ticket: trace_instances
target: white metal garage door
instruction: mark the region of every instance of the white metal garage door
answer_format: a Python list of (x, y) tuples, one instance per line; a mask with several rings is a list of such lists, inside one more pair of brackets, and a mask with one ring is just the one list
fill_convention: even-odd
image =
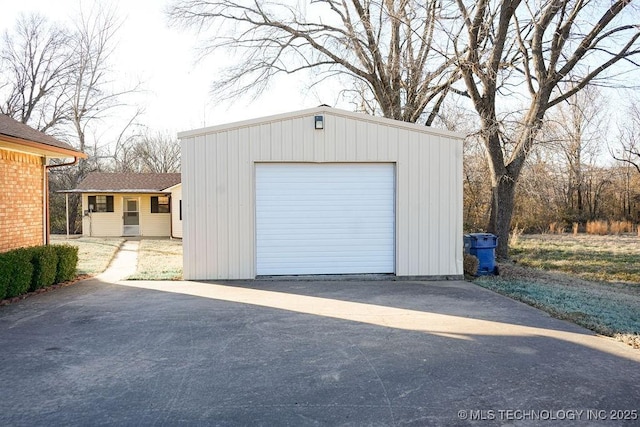
[(257, 275), (331, 274), (394, 273), (394, 246), (395, 217), (394, 213), (395, 173), (393, 164), (278, 164), (256, 164), (256, 207)]

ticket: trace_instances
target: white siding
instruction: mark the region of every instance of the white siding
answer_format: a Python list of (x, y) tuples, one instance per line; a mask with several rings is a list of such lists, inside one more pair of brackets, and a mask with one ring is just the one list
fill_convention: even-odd
[(181, 211), (182, 195), (182, 186), (183, 185), (179, 184), (169, 190), (171, 190), (171, 214), (172, 225), (171, 227), (172, 237), (177, 238), (183, 238), (182, 227)]
[[(123, 229), (123, 208), (122, 197), (114, 194), (114, 212), (94, 212), (89, 215), (83, 215), (83, 236), (114, 237), (121, 236)], [(82, 196), (82, 208), (84, 214), (89, 208), (88, 197), (101, 194), (85, 193)]]
[[(114, 212), (94, 212), (89, 216), (83, 216), (83, 235), (87, 236), (104, 237), (115, 237), (123, 235), (123, 202), (125, 198), (133, 198), (138, 199), (140, 216), (140, 236), (155, 237), (170, 237), (171, 214), (167, 213), (151, 213), (151, 194), (108, 194), (114, 196)], [(88, 197), (94, 195), (103, 194), (105, 193), (83, 193), (82, 198), (82, 205), (83, 212), (88, 209)]]
[[(394, 163), (396, 176), (395, 274), (399, 276), (458, 276), (462, 274), (462, 139), (460, 135), (415, 125), (322, 107), (315, 109), (229, 125), (180, 133), (182, 160), (184, 259), (184, 278), (189, 279), (237, 279), (254, 278), (256, 274), (255, 183), (255, 164), (260, 162), (359, 163)], [(314, 130), (313, 119), (316, 114), (324, 115), (324, 130)]]

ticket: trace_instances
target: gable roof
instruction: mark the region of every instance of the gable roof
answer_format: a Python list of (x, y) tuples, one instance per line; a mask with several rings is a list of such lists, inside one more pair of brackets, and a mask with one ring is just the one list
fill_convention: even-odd
[(63, 158), (68, 157), (79, 157), (86, 158), (87, 155), (77, 150), (70, 145), (20, 122), (6, 115), (0, 114), (0, 141), (8, 144), (8, 148), (51, 157)]
[(236, 122), (189, 130), (183, 131), (178, 133), (178, 139), (183, 139), (195, 137), (211, 133), (224, 132), (239, 128), (273, 123), (310, 116), (326, 114), (349, 120), (404, 129), (412, 131), (461, 140), (465, 138), (464, 134), (414, 123), (405, 122), (397, 120), (334, 108), (328, 106), (324, 104), (318, 107), (252, 119)]
[(167, 189), (181, 183), (181, 173), (119, 173), (91, 172), (78, 185), (75, 189), (63, 192), (86, 193), (92, 192), (103, 193), (159, 193), (163, 192)]

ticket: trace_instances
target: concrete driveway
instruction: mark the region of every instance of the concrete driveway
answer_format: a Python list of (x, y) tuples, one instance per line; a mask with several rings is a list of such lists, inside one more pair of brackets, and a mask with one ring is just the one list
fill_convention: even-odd
[(172, 282), (122, 282), (112, 284), (93, 279), (0, 308), (0, 425), (294, 425), (539, 425), (583, 425), (618, 417), (626, 420), (608, 421), (608, 425), (637, 425), (640, 408), (640, 351), (618, 343), (466, 282), (356, 281), (259, 281), (224, 283)]

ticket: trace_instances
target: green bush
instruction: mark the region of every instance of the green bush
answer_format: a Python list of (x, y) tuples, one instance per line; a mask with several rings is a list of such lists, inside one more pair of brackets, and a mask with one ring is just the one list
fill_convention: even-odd
[(58, 256), (55, 249), (51, 246), (40, 246), (36, 247), (28, 248), (32, 255), (31, 261), (33, 265), (33, 274), (29, 291), (33, 291), (50, 286), (55, 283), (58, 260)]
[(0, 254), (0, 299), (6, 298), (10, 298), (18, 296), (28, 292), (30, 286), (34, 268), (31, 262), (32, 257), (32, 253), (30, 249), (17, 249), (4, 253)]
[(51, 245), (16, 249), (0, 254), (0, 299), (16, 297), (31, 291), (46, 287), (75, 278), (78, 259), (78, 248), (70, 245)]
[(52, 246), (55, 250), (58, 257), (57, 272), (55, 280), (55, 283), (59, 283), (71, 280), (75, 278), (78, 261), (78, 248), (67, 244), (62, 245), (56, 245)]
[(9, 260), (10, 256), (6, 253), (0, 253), (0, 300), (4, 299), (7, 293), (7, 289), (9, 285), (9, 280), (11, 277), (12, 269), (12, 265)]

